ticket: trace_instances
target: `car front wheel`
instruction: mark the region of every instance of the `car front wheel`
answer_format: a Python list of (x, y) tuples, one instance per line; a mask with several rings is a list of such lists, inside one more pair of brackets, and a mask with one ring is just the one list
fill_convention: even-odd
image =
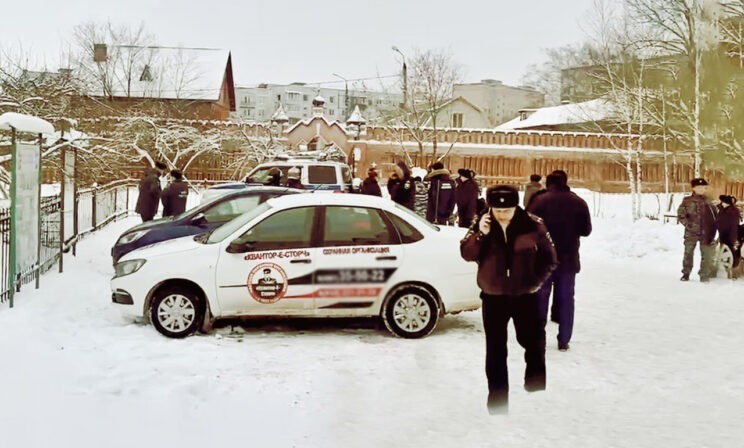
[(383, 311), (383, 319), (388, 330), (399, 337), (411, 339), (424, 337), (431, 333), (436, 326), (439, 316), (439, 308), (436, 300), (428, 290), (420, 286), (409, 285), (399, 288), (393, 292)]
[(188, 288), (175, 286), (166, 288), (158, 292), (153, 300), (150, 311), (151, 315), (151, 321), (158, 332), (168, 337), (175, 338), (183, 338), (192, 334), (201, 326), (204, 312), (201, 297), (196, 293)]

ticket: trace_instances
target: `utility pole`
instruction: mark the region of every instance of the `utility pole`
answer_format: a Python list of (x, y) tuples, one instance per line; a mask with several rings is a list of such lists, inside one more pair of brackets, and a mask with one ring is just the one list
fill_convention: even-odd
[(403, 109), (406, 110), (407, 108), (407, 98), (408, 94), (407, 81), (407, 67), (405, 55), (402, 52), (397, 46), (392, 46), (392, 50), (400, 54), (402, 58), (402, 73), (403, 81), (402, 79), (403, 95)]
[(344, 108), (344, 110), (342, 118), (344, 119), (348, 118), (349, 113), (348, 112), (349, 105), (348, 88), (348, 79), (336, 73), (332, 73), (332, 75), (339, 78), (343, 80), (345, 84)]

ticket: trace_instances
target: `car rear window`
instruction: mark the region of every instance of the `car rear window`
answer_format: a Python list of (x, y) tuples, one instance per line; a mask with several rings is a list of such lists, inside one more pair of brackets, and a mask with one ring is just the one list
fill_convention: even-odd
[(337, 179), (335, 166), (321, 165), (310, 165), (308, 168), (308, 182), (311, 184), (335, 184), (339, 183)]

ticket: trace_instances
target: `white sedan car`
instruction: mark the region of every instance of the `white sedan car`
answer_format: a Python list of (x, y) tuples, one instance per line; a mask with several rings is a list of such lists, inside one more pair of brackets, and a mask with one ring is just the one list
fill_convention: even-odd
[(405, 338), (419, 338), (432, 333), (441, 315), (479, 308), (480, 302), (476, 279), (476, 264), (463, 261), (459, 252), (459, 243), (466, 229), (432, 225), (411, 211), (383, 198), (353, 194), (314, 195), (298, 194), (274, 198), (209, 233), (171, 240), (138, 249), (125, 255), (115, 266), (115, 275), (111, 282), (113, 303), (127, 315), (147, 318), (161, 334), (174, 338), (185, 337), (215, 319), (248, 316), (325, 317), (381, 317), (391, 333)]

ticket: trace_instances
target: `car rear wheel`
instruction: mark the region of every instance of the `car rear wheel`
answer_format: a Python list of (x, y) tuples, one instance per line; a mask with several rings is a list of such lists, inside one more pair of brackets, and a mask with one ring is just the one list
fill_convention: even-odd
[(431, 333), (435, 328), (439, 318), (439, 308), (436, 300), (428, 290), (420, 286), (408, 285), (395, 290), (386, 304), (382, 314), (383, 320), (388, 330), (397, 336), (411, 339), (424, 337)]
[(200, 328), (204, 314), (203, 301), (199, 294), (186, 287), (175, 286), (165, 288), (157, 293), (153, 300), (150, 311), (151, 315), (151, 321), (158, 332), (168, 337), (175, 338), (183, 338), (192, 334)]

